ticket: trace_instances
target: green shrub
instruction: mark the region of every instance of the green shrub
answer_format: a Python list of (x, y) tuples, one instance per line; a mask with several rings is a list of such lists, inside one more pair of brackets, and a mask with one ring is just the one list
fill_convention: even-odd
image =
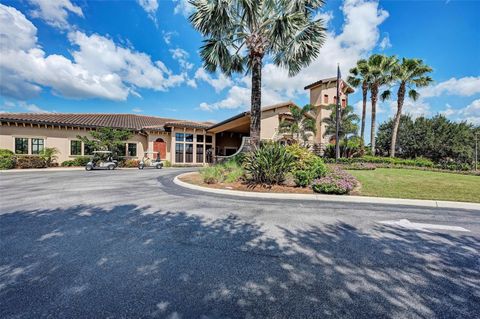
[(314, 178), (311, 171), (300, 170), (296, 170), (293, 174), (294, 176), (294, 180), (296, 185), (300, 187), (305, 187), (309, 186), (314, 179)]
[(63, 161), (61, 164), (62, 167), (69, 167), (76, 166), (76, 162), (73, 160), (65, 160), (67, 161)]
[(163, 161), (164, 166), (162, 167), (171, 167), (172, 165), (170, 161), (168, 160), (164, 160), (166, 161)]
[(90, 157), (86, 156), (79, 156), (72, 160), (67, 160), (61, 163), (61, 166), (66, 167), (87, 166), (85, 165), (90, 161)]
[(350, 158), (339, 158), (337, 162), (335, 159), (325, 159), (324, 158), (325, 162), (332, 163), (346, 164), (359, 163), (365, 163), (382, 164), (396, 166), (405, 166), (428, 167), (434, 167), (435, 163), (428, 159), (423, 157), (421, 157), (414, 159), (404, 159), (398, 158), (384, 157), (365, 155), (366, 156), (355, 158), (356, 157)]
[(45, 163), (46, 168), (47, 167), (51, 167), (53, 162), (59, 157), (57, 156), (59, 152), (57, 148), (53, 147), (49, 148), (47, 148), (43, 149), (39, 156), (40, 156)]
[(16, 162), (16, 166), (21, 169), (36, 168), (45, 168), (46, 164), (44, 160), (39, 156), (33, 155), (21, 155), (23, 156), (18, 156)]
[(294, 157), (294, 161), (292, 164), (292, 172), (297, 186), (304, 187), (310, 185), (313, 180), (321, 177), (326, 175), (327, 168), (322, 159), (307, 149), (298, 145), (299, 144), (294, 144), (286, 147), (287, 152)]
[(262, 144), (261, 147), (254, 151), (246, 154), (244, 162), (244, 167), (250, 182), (258, 184), (265, 184), (270, 185), (275, 184), (279, 184), (284, 180), (285, 176), (292, 168), (292, 164), (295, 159), (293, 155), (287, 151), (285, 147), (277, 143), (270, 142)]
[(13, 152), (7, 149), (0, 149), (0, 170), (11, 169), (15, 167), (15, 157)]
[(75, 165), (73, 166), (86, 166), (86, 165), (90, 160), (91, 158), (88, 156), (79, 156), (74, 159)]

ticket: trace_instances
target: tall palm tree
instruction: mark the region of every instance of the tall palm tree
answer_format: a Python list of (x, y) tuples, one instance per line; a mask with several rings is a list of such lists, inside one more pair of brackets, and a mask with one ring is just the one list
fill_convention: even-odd
[(251, 71), (251, 109), (250, 136), (252, 145), (258, 146), (260, 141), (262, 63), (265, 56), (271, 56), (275, 65), (285, 67), (292, 77), (319, 55), (319, 50), (325, 40), (325, 31), (322, 20), (313, 18), (325, 1), (323, 0), (191, 0), (195, 11), (189, 18), (193, 26), (197, 30), (206, 38), (200, 50), (204, 68), (211, 73), (219, 69), (227, 75), (237, 72)]
[[(426, 74), (432, 72), (432, 68), (427, 65), (425, 65), (421, 59), (411, 59), (403, 58), (400, 65), (399, 63), (392, 71), (393, 79), (398, 83), (397, 98), (397, 111), (394, 119), (390, 149), (390, 157), (395, 157), (397, 135), (402, 113), (402, 110), (406, 94), (408, 88), (408, 97), (415, 101), (419, 98), (419, 94), (414, 88), (424, 87), (427, 86), (433, 82), (432, 78)], [(391, 94), (390, 90), (387, 90), (382, 93), (382, 99), (388, 99)]]
[(376, 54), (370, 56), (366, 63), (359, 65), (358, 66), (361, 72), (365, 73), (369, 84), (369, 89), (371, 93), (371, 110), (372, 114), (371, 123), (371, 135), (370, 140), (372, 154), (375, 155), (375, 146), (376, 112), (376, 107), (377, 105), (379, 92), (382, 86), (392, 83), (393, 79), (391, 72), (398, 62), (398, 59), (394, 56), (389, 57), (384, 55)]
[(290, 106), (290, 112), (293, 120), (284, 120), (280, 122), (279, 127), (279, 132), (291, 134), (297, 141), (301, 141), (304, 146), (307, 144), (309, 137), (315, 134), (316, 130), (316, 125), (314, 117), (309, 114), (315, 110), (309, 103), (302, 108), (295, 106)]
[(361, 86), (362, 90), (362, 106), (361, 129), (361, 139), (364, 140), (365, 124), (366, 113), (367, 97), (369, 85), (368, 81), (369, 71), (367, 61), (364, 59), (360, 59), (362, 60), (357, 61), (357, 66), (351, 69), (350, 70), (350, 74), (347, 79), (347, 82), (354, 87), (358, 87)]
[[(355, 114), (352, 106), (350, 104), (341, 110), (340, 117), (340, 127), (339, 136), (340, 140), (345, 139), (350, 135), (354, 135), (358, 134), (358, 121), (360, 120), (357, 114)], [(322, 119), (322, 123), (326, 123), (326, 128), (324, 136), (335, 135), (336, 131), (336, 111), (335, 113), (336, 105), (332, 104), (327, 107), (332, 110), (330, 116)]]

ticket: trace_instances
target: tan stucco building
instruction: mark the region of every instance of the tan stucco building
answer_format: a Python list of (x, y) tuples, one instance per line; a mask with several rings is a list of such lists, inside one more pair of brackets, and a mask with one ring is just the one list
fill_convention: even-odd
[[(90, 132), (101, 127), (108, 127), (133, 130), (134, 134), (125, 144), (125, 158), (138, 159), (143, 157), (144, 152), (159, 152), (161, 159), (168, 160), (174, 165), (201, 165), (213, 162), (216, 156), (230, 156), (239, 150), (249, 134), (250, 112), (243, 112), (220, 123), (198, 122), (131, 114), (70, 114), (48, 113), (0, 113), (0, 148), (12, 150), (15, 154), (36, 155), (45, 147), (54, 147), (59, 150), (58, 163), (80, 156), (88, 155), (92, 152), (79, 140), (77, 136), (90, 136)], [(306, 87), (310, 92), (310, 103), (318, 107), (316, 136), (312, 139), (312, 143), (321, 144), (328, 143), (328, 137), (323, 136), (324, 128), (321, 119), (329, 115), (330, 110), (325, 110), (325, 106), (336, 102), (336, 78), (318, 81)], [(290, 101), (262, 108), (261, 131), (261, 140), (281, 141), (286, 137), (279, 131), (280, 121), (291, 120), (290, 107), (299, 107)], [(340, 97), (343, 105), (348, 104), (348, 94), (354, 91), (346, 85)]]

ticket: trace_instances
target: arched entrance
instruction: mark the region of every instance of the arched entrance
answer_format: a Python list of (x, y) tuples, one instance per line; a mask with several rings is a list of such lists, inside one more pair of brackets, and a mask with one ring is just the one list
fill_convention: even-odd
[(167, 146), (165, 141), (161, 138), (157, 138), (153, 143), (153, 151), (159, 153), (160, 159), (165, 160), (166, 158), (166, 154)]

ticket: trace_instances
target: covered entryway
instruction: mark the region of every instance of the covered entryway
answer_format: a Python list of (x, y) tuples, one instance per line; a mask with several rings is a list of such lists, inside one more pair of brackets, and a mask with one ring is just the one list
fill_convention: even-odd
[(153, 144), (153, 151), (159, 153), (160, 159), (164, 160), (166, 159), (167, 149), (167, 145), (165, 141), (161, 138), (159, 138), (155, 140)]

